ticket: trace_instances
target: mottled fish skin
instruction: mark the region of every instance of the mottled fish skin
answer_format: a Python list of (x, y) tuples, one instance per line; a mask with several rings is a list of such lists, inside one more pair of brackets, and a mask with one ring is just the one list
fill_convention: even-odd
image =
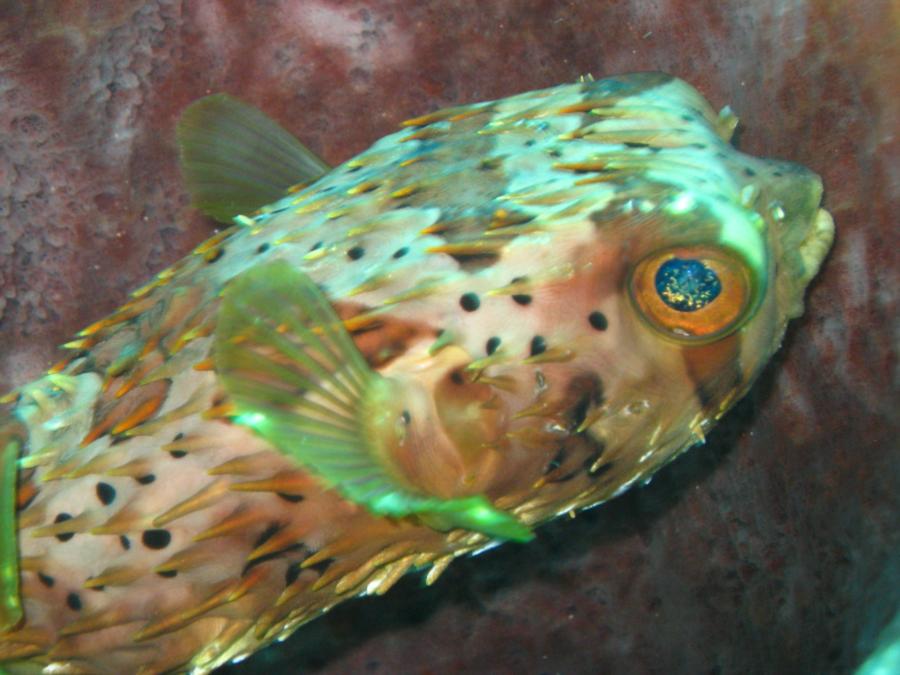
[[(286, 260), (321, 287), (370, 366), (383, 376), (411, 382), (424, 394), (415, 404), (429, 420), (420, 454), (397, 459), (420, 490), (444, 498), (481, 494), (528, 526), (610, 499), (704, 438), (705, 431), (746, 391), (781, 341), (787, 320), (802, 313), (802, 294), (831, 244), (831, 218), (820, 208), (819, 178), (797, 165), (748, 157), (727, 143), (737, 121), (727, 111), (717, 115), (691, 86), (662, 74), (639, 74), (567, 85), (425, 115), (330, 172), (210, 239), (65, 346), (69, 354), (49, 375), (16, 391), (0, 430), (23, 441), (17, 497), (20, 591), (25, 619), (0, 637), (0, 660), (9, 672), (110, 673), (204, 672), (251, 653), (352, 595), (384, 592), (407, 571), (424, 567), (431, 583), (453, 558), (494, 544), (483, 533), (461, 529), (442, 531), (414, 518), (380, 518), (340, 495), (230, 416), (234, 410), (219, 378), (212, 349), (221, 294), (231, 280), (272, 260)], [(728, 332), (696, 341), (665, 334), (648, 323), (631, 285), (636, 265), (658, 249), (725, 246), (758, 272), (743, 314)]]

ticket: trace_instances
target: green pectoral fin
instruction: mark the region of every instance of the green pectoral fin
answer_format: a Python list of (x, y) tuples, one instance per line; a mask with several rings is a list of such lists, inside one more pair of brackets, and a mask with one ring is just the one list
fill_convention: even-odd
[(465, 528), (498, 538), (525, 540), (532, 538), (531, 531), (513, 516), (495, 508), (483, 495), (444, 500), (419, 492), (400, 476), (381, 446), (366, 436), (364, 414), (371, 414), (383, 399), (387, 380), (371, 370), (318, 286), (307, 276), (282, 259), (246, 271), (225, 288), (215, 339), (215, 366), (236, 408), (234, 422), (247, 426), (352, 501), (380, 516), (403, 517), (415, 515), (435, 529)]
[(21, 445), (20, 440), (0, 432), (0, 633), (17, 625), (22, 619), (22, 609), (19, 594), (19, 577), (16, 520), (16, 500), (17, 460)]
[(256, 108), (226, 94), (215, 94), (196, 101), (183, 112), (177, 127), (177, 137), (180, 148), (182, 172), (195, 206), (204, 213), (219, 221), (231, 224), (235, 216), (248, 214), (284, 196), (286, 189), (296, 184), (312, 182), (328, 171), (329, 167), (288, 132)]

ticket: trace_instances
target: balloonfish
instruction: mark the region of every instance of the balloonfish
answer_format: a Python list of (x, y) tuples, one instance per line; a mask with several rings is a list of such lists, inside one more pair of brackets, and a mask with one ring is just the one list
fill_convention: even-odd
[(738, 120), (727, 107), (717, 114), (694, 88), (668, 75), (645, 73), (575, 83), (423, 115), (338, 167), (330, 168), (262, 113), (224, 94), (203, 98), (185, 110), (177, 130), (186, 182), (198, 208), (229, 225), (64, 345), (66, 356), (43, 377), (8, 394), (0, 421), (0, 667), (11, 673), (204, 673), (280, 639), (348, 597), (384, 593), (406, 573), (418, 569), (431, 584), (455, 558), (506, 542), (526, 542), (540, 523), (614, 498), (695, 444), (747, 390), (780, 343), (788, 320), (801, 314), (803, 293), (832, 243), (833, 228), (818, 176), (795, 164), (746, 156), (729, 145)]

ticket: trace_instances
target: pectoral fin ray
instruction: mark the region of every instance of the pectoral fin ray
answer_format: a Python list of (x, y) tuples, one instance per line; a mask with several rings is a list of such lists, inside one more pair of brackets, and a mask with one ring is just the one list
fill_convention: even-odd
[(481, 494), (447, 499), (425, 494), (410, 483), (368, 436), (362, 414), (381, 404), (387, 380), (370, 368), (321, 290), (309, 277), (285, 261), (277, 259), (246, 272), (225, 287), (215, 340), (215, 364), (225, 389), (235, 405), (234, 422), (245, 425), (352, 502), (360, 504), (376, 515), (400, 518), (414, 516), (435, 529), (463, 528), (502, 539), (525, 540), (532, 538), (531, 530), (510, 514), (496, 508)]

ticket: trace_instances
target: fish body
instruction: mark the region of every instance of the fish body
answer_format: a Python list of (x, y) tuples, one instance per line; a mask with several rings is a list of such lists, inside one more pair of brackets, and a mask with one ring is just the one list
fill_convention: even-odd
[[(134, 293), (125, 305), (66, 343), (67, 357), (42, 378), (13, 392), (0, 423), (0, 448), (7, 477), (0, 509), (0, 570), (4, 575), (0, 667), (17, 672), (118, 673), (204, 672), (253, 652), (351, 596), (384, 592), (408, 570), (423, 569), (430, 584), (454, 558), (509, 540), (525, 541), (540, 522), (611, 499), (691, 446), (745, 393), (780, 342), (787, 322), (802, 312), (802, 294), (832, 242), (832, 220), (820, 207), (821, 182), (802, 166), (741, 155), (728, 142), (737, 120), (726, 110), (717, 115), (689, 84), (662, 74), (639, 74), (566, 85), (424, 115), (340, 166), (250, 212)], [(249, 170), (265, 172), (273, 160), (263, 151)], [(244, 209), (238, 198), (221, 213)]]

